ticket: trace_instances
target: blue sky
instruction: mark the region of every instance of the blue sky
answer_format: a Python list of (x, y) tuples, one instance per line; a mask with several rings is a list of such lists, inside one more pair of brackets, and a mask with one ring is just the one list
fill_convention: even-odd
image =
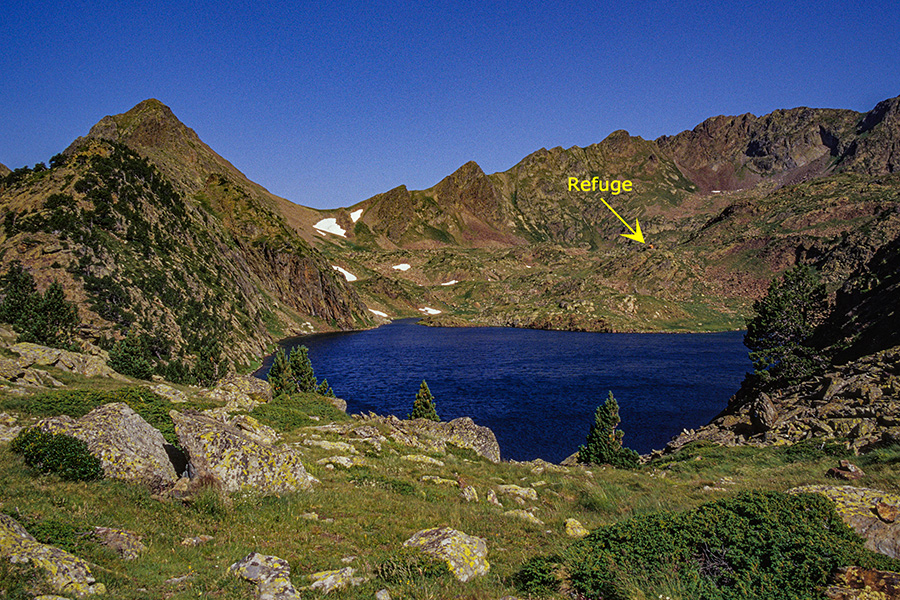
[(710, 116), (805, 106), (870, 110), (879, 100), (900, 95), (900, 2), (568, 2), (209, 2), (205, 1), (103, 2), (70, 0), (11, 3), (4, 8), (0, 37), (0, 162), (12, 168), (47, 160), (105, 115), (124, 112), (145, 98), (157, 97), (214, 149), (259, 184), (298, 203), (319, 208), (347, 206), (403, 183), (416, 190), (432, 185), (470, 159), (489, 173), (507, 169), (540, 147), (590, 145), (620, 128), (648, 139), (689, 129)]

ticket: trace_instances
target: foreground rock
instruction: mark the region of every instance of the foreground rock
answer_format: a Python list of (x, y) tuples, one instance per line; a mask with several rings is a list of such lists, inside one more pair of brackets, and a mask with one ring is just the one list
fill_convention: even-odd
[(900, 404), (896, 400), (900, 392), (900, 347), (894, 347), (834, 368), (832, 372), (771, 393), (738, 394), (731, 398), (728, 407), (709, 424), (697, 430), (683, 432), (668, 444), (666, 452), (675, 451), (691, 441), (704, 440), (727, 445), (767, 445), (798, 442), (810, 438), (836, 438), (849, 440), (855, 448), (864, 448), (881, 443), (895, 443), (900, 441)]
[(468, 535), (450, 528), (446, 527), (422, 530), (416, 533), (404, 543), (405, 547), (417, 548), (426, 554), (445, 561), (453, 574), (459, 581), (466, 582), (478, 576), (484, 575), (490, 570), (490, 565), (486, 559), (487, 551), (486, 541), (481, 538)]
[(100, 459), (106, 477), (137, 482), (155, 488), (164, 487), (175, 482), (178, 478), (166, 449), (167, 444), (162, 434), (124, 403), (110, 403), (97, 408), (77, 420), (67, 416), (52, 417), (38, 422), (37, 426), (45, 431), (73, 436), (85, 442), (93, 455)]
[(97, 583), (91, 572), (87, 562), (61, 549), (37, 542), (18, 522), (6, 515), (0, 513), (0, 555), (13, 563), (29, 563), (46, 572), (48, 581), (58, 593), (82, 596), (106, 593), (105, 585)]
[(346, 567), (338, 570), (333, 570), (315, 573), (309, 576), (313, 581), (309, 589), (318, 590), (327, 594), (334, 590), (341, 590), (360, 585), (366, 580), (364, 578), (355, 576), (356, 570), (350, 567)]
[(820, 493), (835, 502), (837, 512), (850, 527), (865, 539), (865, 547), (870, 550), (884, 554), (892, 558), (900, 558), (900, 524), (889, 518), (883, 518), (879, 515), (889, 515), (900, 507), (900, 496), (871, 489), (845, 486), (810, 485), (791, 489), (788, 493)]
[(266, 493), (277, 493), (308, 489), (318, 480), (309, 475), (301, 461), (301, 457), (293, 448), (262, 443), (236, 427), (202, 414), (187, 411), (182, 413), (173, 410), (169, 413), (173, 421), (180, 444), (188, 455), (191, 478), (204, 478), (215, 482), (225, 493), (250, 488)]
[(301, 597), (290, 581), (290, 567), (287, 561), (276, 556), (264, 555), (254, 552), (229, 567), (229, 572), (239, 577), (257, 584), (255, 596), (258, 600), (299, 600)]

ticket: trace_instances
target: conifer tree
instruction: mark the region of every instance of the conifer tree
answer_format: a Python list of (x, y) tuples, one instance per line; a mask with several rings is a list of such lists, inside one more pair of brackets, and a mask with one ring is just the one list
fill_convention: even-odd
[(440, 422), (440, 418), (436, 412), (434, 398), (429, 389), (425, 380), (423, 380), (413, 404), (413, 409), (406, 419), (413, 419), (422, 418)]
[(0, 321), (11, 323), (19, 335), (19, 341), (36, 343), (44, 345), (69, 349), (73, 347), (75, 332), (79, 322), (77, 309), (74, 304), (65, 300), (65, 295), (62, 285), (54, 280), (43, 295), (37, 292), (33, 277), (24, 269), (19, 261), (15, 261), (0, 280), (0, 285), (4, 296), (0, 306)]
[(297, 391), (296, 381), (291, 370), (291, 366), (283, 348), (279, 348), (268, 374), (268, 381), (272, 387), (275, 396), (282, 394), (291, 394)]
[(316, 393), (323, 396), (330, 397), (336, 397), (333, 391), (328, 384), (327, 379), (323, 379), (316, 389)]
[(623, 432), (616, 429), (620, 422), (618, 404), (610, 390), (607, 400), (601, 405), (596, 408), (594, 422), (591, 427), (585, 445), (580, 446), (578, 452), (578, 461), (582, 463), (609, 464), (616, 467), (633, 468), (638, 465), (638, 455), (635, 451), (622, 446)]
[(303, 346), (291, 350), (289, 361), (290, 369), (298, 390), (302, 392), (312, 393), (317, 391), (317, 382), (311, 362), (308, 355), (308, 348)]
[(153, 371), (153, 367), (149, 359), (147, 349), (142, 336), (132, 329), (124, 339), (117, 341), (109, 353), (110, 355), (109, 366), (119, 373), (140, 379), (149, 379)]

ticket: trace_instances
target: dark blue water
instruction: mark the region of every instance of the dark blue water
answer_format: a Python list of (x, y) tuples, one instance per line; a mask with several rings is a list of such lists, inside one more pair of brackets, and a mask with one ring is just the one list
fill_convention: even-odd
[[(643, 454), (664, 445), (684, 428), (700, 427), (722, 410), (750, 367), (742, 332), (703, 334), (612, 334), (546, 331), (503, 328), (433, 328), (415, 325), (413, 320), (403, 320), (368, 331), (307, 336), (284, 341), (284, 347), (306, 345), (318, 379), (326, 378), (338, 397), (347, 400), (349, 413), (367, 411), (406, 417), (423, 378), (427, 381), (436, 401), (437, 412), (444, 421), (465, 415), (495, 431), (504, 459), (527, 460), (540, 457), (553, 462), (561, 461), (584, 443), (597, 405), (612, 391), (619, 404), (625, 444)], [(267, 374), (271, 356), (257, 375)]]

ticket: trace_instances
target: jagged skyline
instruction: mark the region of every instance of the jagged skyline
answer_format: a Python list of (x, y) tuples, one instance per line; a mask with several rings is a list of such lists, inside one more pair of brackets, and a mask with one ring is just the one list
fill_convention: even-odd
[(186, 7), (167, 2), (103, 9), (51, 1), (39, 11), (20, 5), (7, 10), (2, 68), (8, 93), (1, 97), (0, 162), (12, 168), (49, 159), (105, 115), (121, 113), (145, 98), (158, 97), (240, 170), (275, 193), (303, 205), (324, 208), (350, 205), (404, 183), (413, 190), (429, 187), (470, 159), (489, 172), (504, 170), (540, 147), (589, 145), (620, 128), (649, 139), (690, 129), (711, 115), (755, 113), (800, 106), (869, 110), (880, 100), (898, 95), (895, 76), (900, 47), (893, 25), (900, 20), (900, 7), (856, 5), (822, 6), (802, 3), (770, 10), (745, 6), (655, 6), (632, 3), (610, 12), (581, 2), (559, 9), (510, 3), (437, 9), (433, 5), (397, 3), (375, 9), (359, 3), (336, 8), (267, 5), (224, 10), (210, 3)]

